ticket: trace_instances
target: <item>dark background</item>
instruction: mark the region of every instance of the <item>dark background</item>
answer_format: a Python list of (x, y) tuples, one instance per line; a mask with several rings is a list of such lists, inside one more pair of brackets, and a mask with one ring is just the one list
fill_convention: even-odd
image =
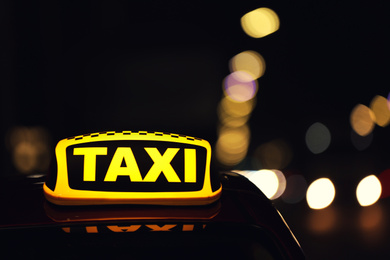
[[(6, 175), (17, 173), (12, 161), (7, 139), (11, 130), (16, 127), (43, 127), (49, 133), (51, 146), (64, 137), (105, 130), (146, 130), (171, 132), (204, 138), (215, 144), (217, 136), (217, 105), (222, 96), (222, 79), (229, 74), (228, 62), (237, 53), (247, 50), (255, 50), (264, 57), (267, 67), (264, 76), (260, 78), (257, 105), (250, 118), (251, 142), (248, 154), (263, 143), (279, 138), (290, 144), (294, 157), (284, 172), (301, 174), (310, 182), (319, 177), (330, 177), (336, 186), (336, 198), (332, 206), (322, 211), (311, 211), (304, 200), (295, 204), (287, 204), (280, 200), (275, 201), (310, 259), (387, 258), (389, 201), (385, 199), (368, 208), (359, 207), (355, 197), (355, 189), (360, 179), (369, 174), (377, 175), (389, 167), (389, 129), (375, 127), (372, 144), (363, 151), (358, 151), (351, 145), (349, 115), (354, 106), (359, 103), (368, 105), (375, 95), (387, 96), (389, 89), (389, 7), (386, 2), (348, 1), (96, 1), (1, 1), (0, 6), (0, 51), (1, 117), (0, 135), (3, 141), (1, 147), (1, 174)], [(254, 40), (241, 30), (240, 19), (245, 13), (260, 7), (269, 7), (277, 13), (280, 19), (280, 30), (266, 37)], [(323, 153), (315, 156), (307, 149), (304, 139), (307, 128), (316, 121), (324, 123), (332, 134), (331, 146)], [(381, 219), (374, 228), (363, 228), (359, 221), (364, 215), (375, 216), (375, 210), (380, 213)], [(319, 216), (334, 216), (333, 224), (321, 232), (310, 227), (313, 221), (319, 225), (325, 221)], [(368, 222), (374, 222), (374, 217), (368, 217)]]

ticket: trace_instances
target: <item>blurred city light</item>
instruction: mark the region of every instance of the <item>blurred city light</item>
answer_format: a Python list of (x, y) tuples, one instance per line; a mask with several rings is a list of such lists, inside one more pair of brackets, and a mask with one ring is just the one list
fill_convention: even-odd
[(8, 148), (12, 155), (14, 165), (17, 170), (21, 173), (31, 173), (35, 171), (45, 171), (48, 169), (51, 158), (50, 143), (50, 137), (48, 132), (46, 129), (39, 127), (15, 127), (9, 131), (6, 140)]
[(390, 169), (387, 169), (385, 170), (379, 174), (378, 178), (380, 181), (382, 189), (381, 198), (385, 198), (390, 197)]
[(235, 128), (223, 127), (219, 130), (219, 137), (216, 144), (215, 150), (215, 154), (218, 161), (223, 164), (227, 166), (232, 166), (237, 164), (245, 158), (249, 144), (250, 137), (250, 133), (249, 129), (247, 125), (243, 125), (243, 126)]
[(365, 232), (370, 231), (374, 231), (380, 229), (384, 230), (382, 224), (384, 216), (383, 215), (383, 210), (381, 206), (377, 204), (376, 204), (371, 207), (366, 207), (362, 208), (360, 213), (359, 216), (359, 222), (361, 229)]
[(246, 177), (262, 191), (266, 197), (272, 200), (279, 198), (285, 190), (286, 186), (286, 180), (284, 174), (278, 170), (273, 170), (264, 169), (256, 171), (234, 171)]
[(318, 233), (322, 233), (327, 232), (333, 228), (335, 226), (337, 218), (337, 211), (332, 207), (328, 207), (320, 211), (314, 210), (316, 211), (311, 211), (308, 215), (308, 221), (307, 219), (308, 228), (313, 232)]
[(309, 187), (308, 188), (306, 195), (307, 202), (310, 208), (315, 209), (322, 209), (327, 207), (333, 202), (335, 195), (335, 188), (331, 180), (327, 178), (320, 178), (311, 183)]
[(286, 178), (282, 171), (278, 170), (270, 170), (273, 171), (276, 176), (278, 180), (278, 187), (276, 193), (269, 199), (273, 200), (279, 198), (285, 192), (286, 188), (286, 182), (287, 184)]
[(241, 19), (241, 25), (245, 33), (251, 37), (256, 38), (261, 38), (266, 36), (278, 30), (280, 23), (278, 15), (272, 10), (268, 8), (259, 8), (245, 14)]
[(224, 97), (223, 97), (221, 101), (220, 100), (219, 111), (223, 112), (226, 116), (237, 117), (243, 117), (249, 115), (252, 111), (255, 105), (255, 99), (252, 99), (245, 102), (237, 102), (228, 98)]
[(317, 154), (324, 152), (329, 146), (331, 141), (331, 135), (329, 129), (324, 125), (322, 123), (316, 122), (310, 126), (306, 132), (305, 140), (308, 148), (312, 153)]
[(284, 193), (283, 193), (281, 197), (284, 202), (289, 203), (291, 204), (300, 202), (301, 200), (305, 198), (306, 193), (308, 185), (305, 179), (302, 175), (296, 174), (289, 176), (286, 179), (286, 189)]
[(222, 126), (233, 128), (244, 126), (248, 121), (249, 119), (249, 115), (240, 117), (235, 117), (227, 115), (224, 111), (219, 111), (218, 115), (219, 117), (220, 122)]
[(243, 102), (247, 101), (251, 99), (256, 95), (258, 88), (257, 81), (248, 73), (244, 71), (237, 71), (228, 75), (224, 80), (223, 84), (224, 88), (224, 92), (226, 96), (234, 101), (239, 102)]
[(389, 91), (387, 98), (387, 104), (389, 111), (390, 109), (390, 93)]
[(379, 180), (375, 175), (371, 175), (362, 179), (359, 183), (356, 190), (356, 196), (358, 201), (361, 206), (369, 206), (373, 204), (380, 198), (382, 190), (380, 181)]
[(371, 109), (364, 105), (360, 104), (359, 104), (354, 107), (354, 108), (351, 113), (350, 117), (350, 121), (352, 128), (355, 132), (361, 136), (365, 136), (371, 133), (374, 128), (375, 116)]
[(256, 148), (254, 155), (254, 164), (258, 164), (255, 166), (270, 169), (283, 169), (291, 162), (293, 154), (291, 148), (286, 142), (281, 139), (276, 139), (269, 142), (263, 144)]
[(254, 51), (244, 51), (234, 56), (230, 61), (230, 71), (233, 72), (239, 71), (243, 71), (249, 74), (254, 78), (252, 79), (257, 79), (259, 78), (264, 74), (265, 70), (265, 61), (263, 57), (258, 53)]
[(369, 147), (371, 144), (373, 140), (373, 132), (372, 132), (365, 136), (361, 136), (356, 133), (356, 132), (352, 130), (351, 133), (351, 141), (354, 146), (357, 150), (362, 151)]
[(370, 104), (370, 107), (375, 116), (375, 123), (379, 126), (383, 127), (387, 126), (390, 122), (390, 112), (387, 99), (382, 96), (376, 95), (372, 100)]

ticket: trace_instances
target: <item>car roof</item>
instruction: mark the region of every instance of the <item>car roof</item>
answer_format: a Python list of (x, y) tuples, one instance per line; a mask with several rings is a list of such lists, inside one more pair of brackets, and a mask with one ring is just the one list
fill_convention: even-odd
[(57, 206), (45, 200), (42, 189), (45, 176), (23, 176), (7, 182), (2, 182), (0, 205), (3, 209), (3, 214), (0, 215), (0, 230), (18, 229), (23, 228), (60, 226), (65, 227), (76, 225), (88, 225), (92, 223), (98, 224), (131, 222), (162, 223), (169, 221), (177, 223), (222, 223), (227, 224), (231, 223), (257, 226), (263, 228), (279, 241), (283, 247), (293, 255), (303, 256), (301, 249), (292, 233), (270, 201), (265, 197), (263, 193), (246, 178), (236, 173), (230, 172), (225, 172), (220, 174), (222, 186), (222, 196), (217, 202), (204, 206), (178, 206), (123, 205), (77, 206)]

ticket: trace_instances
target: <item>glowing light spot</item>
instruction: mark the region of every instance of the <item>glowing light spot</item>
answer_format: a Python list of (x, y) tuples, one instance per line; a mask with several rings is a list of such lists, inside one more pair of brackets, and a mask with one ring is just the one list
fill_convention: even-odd
[(351, 141), (354, 146), (357, 150), (362, 151), (369, 147), (371, 144), (373, 140), (373, 132), (372, 132), (365, 136), (361, 136), (356, 133), (355, 131), (351, 131)]
[(262, 169), (257, 171), (234, 171), (246, 177), (262, 191), (266, 197), (272, 200), (277, 198), (281, 196), (285, 189), (286, 185), (286, 180), (282, 172), (277, 170)]
[(234, 117), (241, 117), (249, 115), (252, 111), (255, 105), (255, 103), (254, 99), (244, 102), (236, 102), (228, 98), (224, 97), (221, 101), (219, 106), (219, 110), (224, 112), (226, 115)]
[(216, 144), (215, 151), (216, 157), (218, 161), (224, 165), (228, 166), (232, 166), (237, 164), (244, 159), (249, 145), (250, 133), (248, 126), (244, 125), (244, 126), (238, 128), (234, 128), (222, 127), (219, 133), (219, 137)]
[(356, 192), (357, 199), (358, 201), (361, 206), (368, 206), (373, 204), (380, 198), (382, 189), (381, 184), (378, 178), (374, 175), (370, 175), (361, 180), (357, 187)]
[(278, 198), (283, 194), (286, 189), (286, 179), (282, 171), (276, 170), (272, 170), (275, 174), (278, 180), (278, 187), (276, 193), (269, 199), (273, 200)]
[(9, 131), (6, 140), (8, 147), (11, 151), (14, 165), (17, 170), (21, 173), (31, 173), (35, 171), (45, 171), (48, 169), (51, 158), (50, 147), (50, 139), (49, 134), (44, 128), (36, 127), (15, 127)]
[(388, 102), (386, 98), (377, 95), (373, 98), (371, 102), (370, 107), (375, 116), (375, 120), (376, 124), (382, 127), (383, 127), (387, 126), (390, 122), (390, 111), (388, 107)]
[(225, 78), (223, 83), (224, 87), (224, 92), (226, 96), (234, 101), (239, 102), (244, 102), (249, 100), (253, 98), (256, 94), (258, 89), (257, 82), (249, 73), (242, 71), (237, 71), (230, 74)]
[(365, 136), (372, 132), (374, 128), (375, 115), (373, 113), (370, 108), (361, 104), (358, 104), (352, 111), (350, 117), (350, 122), (352, 127), (355, 132), (361, 136)]
[(378, 177), (378, 178), (380, 181), (382, 189), (381, 196), (381, 198), (385, 198), (390, 197), (390, 169), (385, 169)]
[(320, 211), (311, 211), (308, 216), (308, 226), (312, 232), (317, 233), (324, 233), (329, 231), (333, 228), (334, 228), (337, 218), (336, 214), (336, 210), (332, 207), (329, 207), (325, 209)]
[(302, 175), (295, 174), (288, 177), (287, 176), (286, 183), (286, 189), (284, 193), (282, 195), (282, 200), (287, 203), (297, 203), (303, 199), (304, 199), (307, 189), (308, 185), (305, 179)]
[(310, 208), (315, 209), (322, 209), (327, 207), (333, 202), (335, 195), (335, 188), (332, 182), (327, 178), (320, 178), (313, 182), (309, 187), (307, 191), (306, 196), (307, 202)]
[(273, 171), (269, 170), (260, 170), (248, 176), (248, 179), (258, 187), (264, 194), (267, 198), (269, 198), (273, 197), (276, 193), (278, 189), (279, 184), (278, 179), (276, 175)]
[(255, 159), (261, 164), (256, 166), (271, 169), (282, 169), (286, 167), (290, 163), (292, 159), (292, 151), (289, 145), (284, 141), (280, 139), (275, 139), (260, 146), (255, 150), (254, 155)]
[(251, 37), (255, 38), (259, 38), (264, 37), (278, 30), (280, 25), (279, 17), (277, 15), (274, 11), (268, 8), (259, 8), (244, 15), (241, 19), (241, 25), (245, 33)]
[(254, 78), (252, 79), (257, 79), (259, 78), (264, 74), (265, 70), (265, 61), (263, 57), (258, 53), (254, 51), (245, 51), (240, 53), (233, 57), (230, 61), (230, 68), (231, 72), (242, 71), (243, 71), (249, 74)]
[(223, 111), (220, 111), (218, 115), (220, 120), (221, 125), (226, 127), (235, 128), (241, 127), (247, 123), (249, 119), (249, 114), (248, 116), (238, 117), (234, 117), (226, 115)]
[(359, 219), (360, 227), (365, 231), (371, 231), (377, 229), (381, 227), (381, 223), (383, 220), (383, 211), (381, 206), (379, 205), (373, 205), (372, 207), (362, 208), (362, 210), (360, 213)]
[(331, 141), (331, 136), (330, 132), (326, 126), (321, 123), (317, 122), (316, 122), (308, 128), (305, 138), (306, 144), (308, 148), (312, 153), (317, 154), (324, 152), (329, 146)]
[(387, 105), (389, 110), (390, 110), (390, 91), (387, 97)]
[(220, 121), (223, 126), (232, 127), (240, 127), (247, 123), (248, 120), (252, 111), (255, 106), (256, 102), (255, 103), (256, 98), (254, 98), (245, 102), (236, 102), (229, 98), (223, 97), (218, 107), (218, 116)]

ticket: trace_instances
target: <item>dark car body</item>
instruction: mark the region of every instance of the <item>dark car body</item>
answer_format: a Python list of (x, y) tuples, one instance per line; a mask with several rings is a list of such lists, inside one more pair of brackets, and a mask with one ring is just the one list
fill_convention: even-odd
[(68, 206), (58, 206), (50, 203), (44, 198), (42, 188), (44, 177), (34, 175), (7, 182), (2, 182), (0, 202), (3, 210), (0, 216), (0, 235), (2, 239), (1, 250), (1, 257), (5, 259), (25, 257), (31, 259), (39, 258), (62, 259), (152, 259), (158, 257), (164, 259), (302, 259), (304, 255), (296, 239), (279, 213), (261, 191), (246, 178), (234, 172), (225, 172), (220, 174), (222, 186), (222, 196), (218, 201), (206, 206), (166, 206), (132, 205)]

